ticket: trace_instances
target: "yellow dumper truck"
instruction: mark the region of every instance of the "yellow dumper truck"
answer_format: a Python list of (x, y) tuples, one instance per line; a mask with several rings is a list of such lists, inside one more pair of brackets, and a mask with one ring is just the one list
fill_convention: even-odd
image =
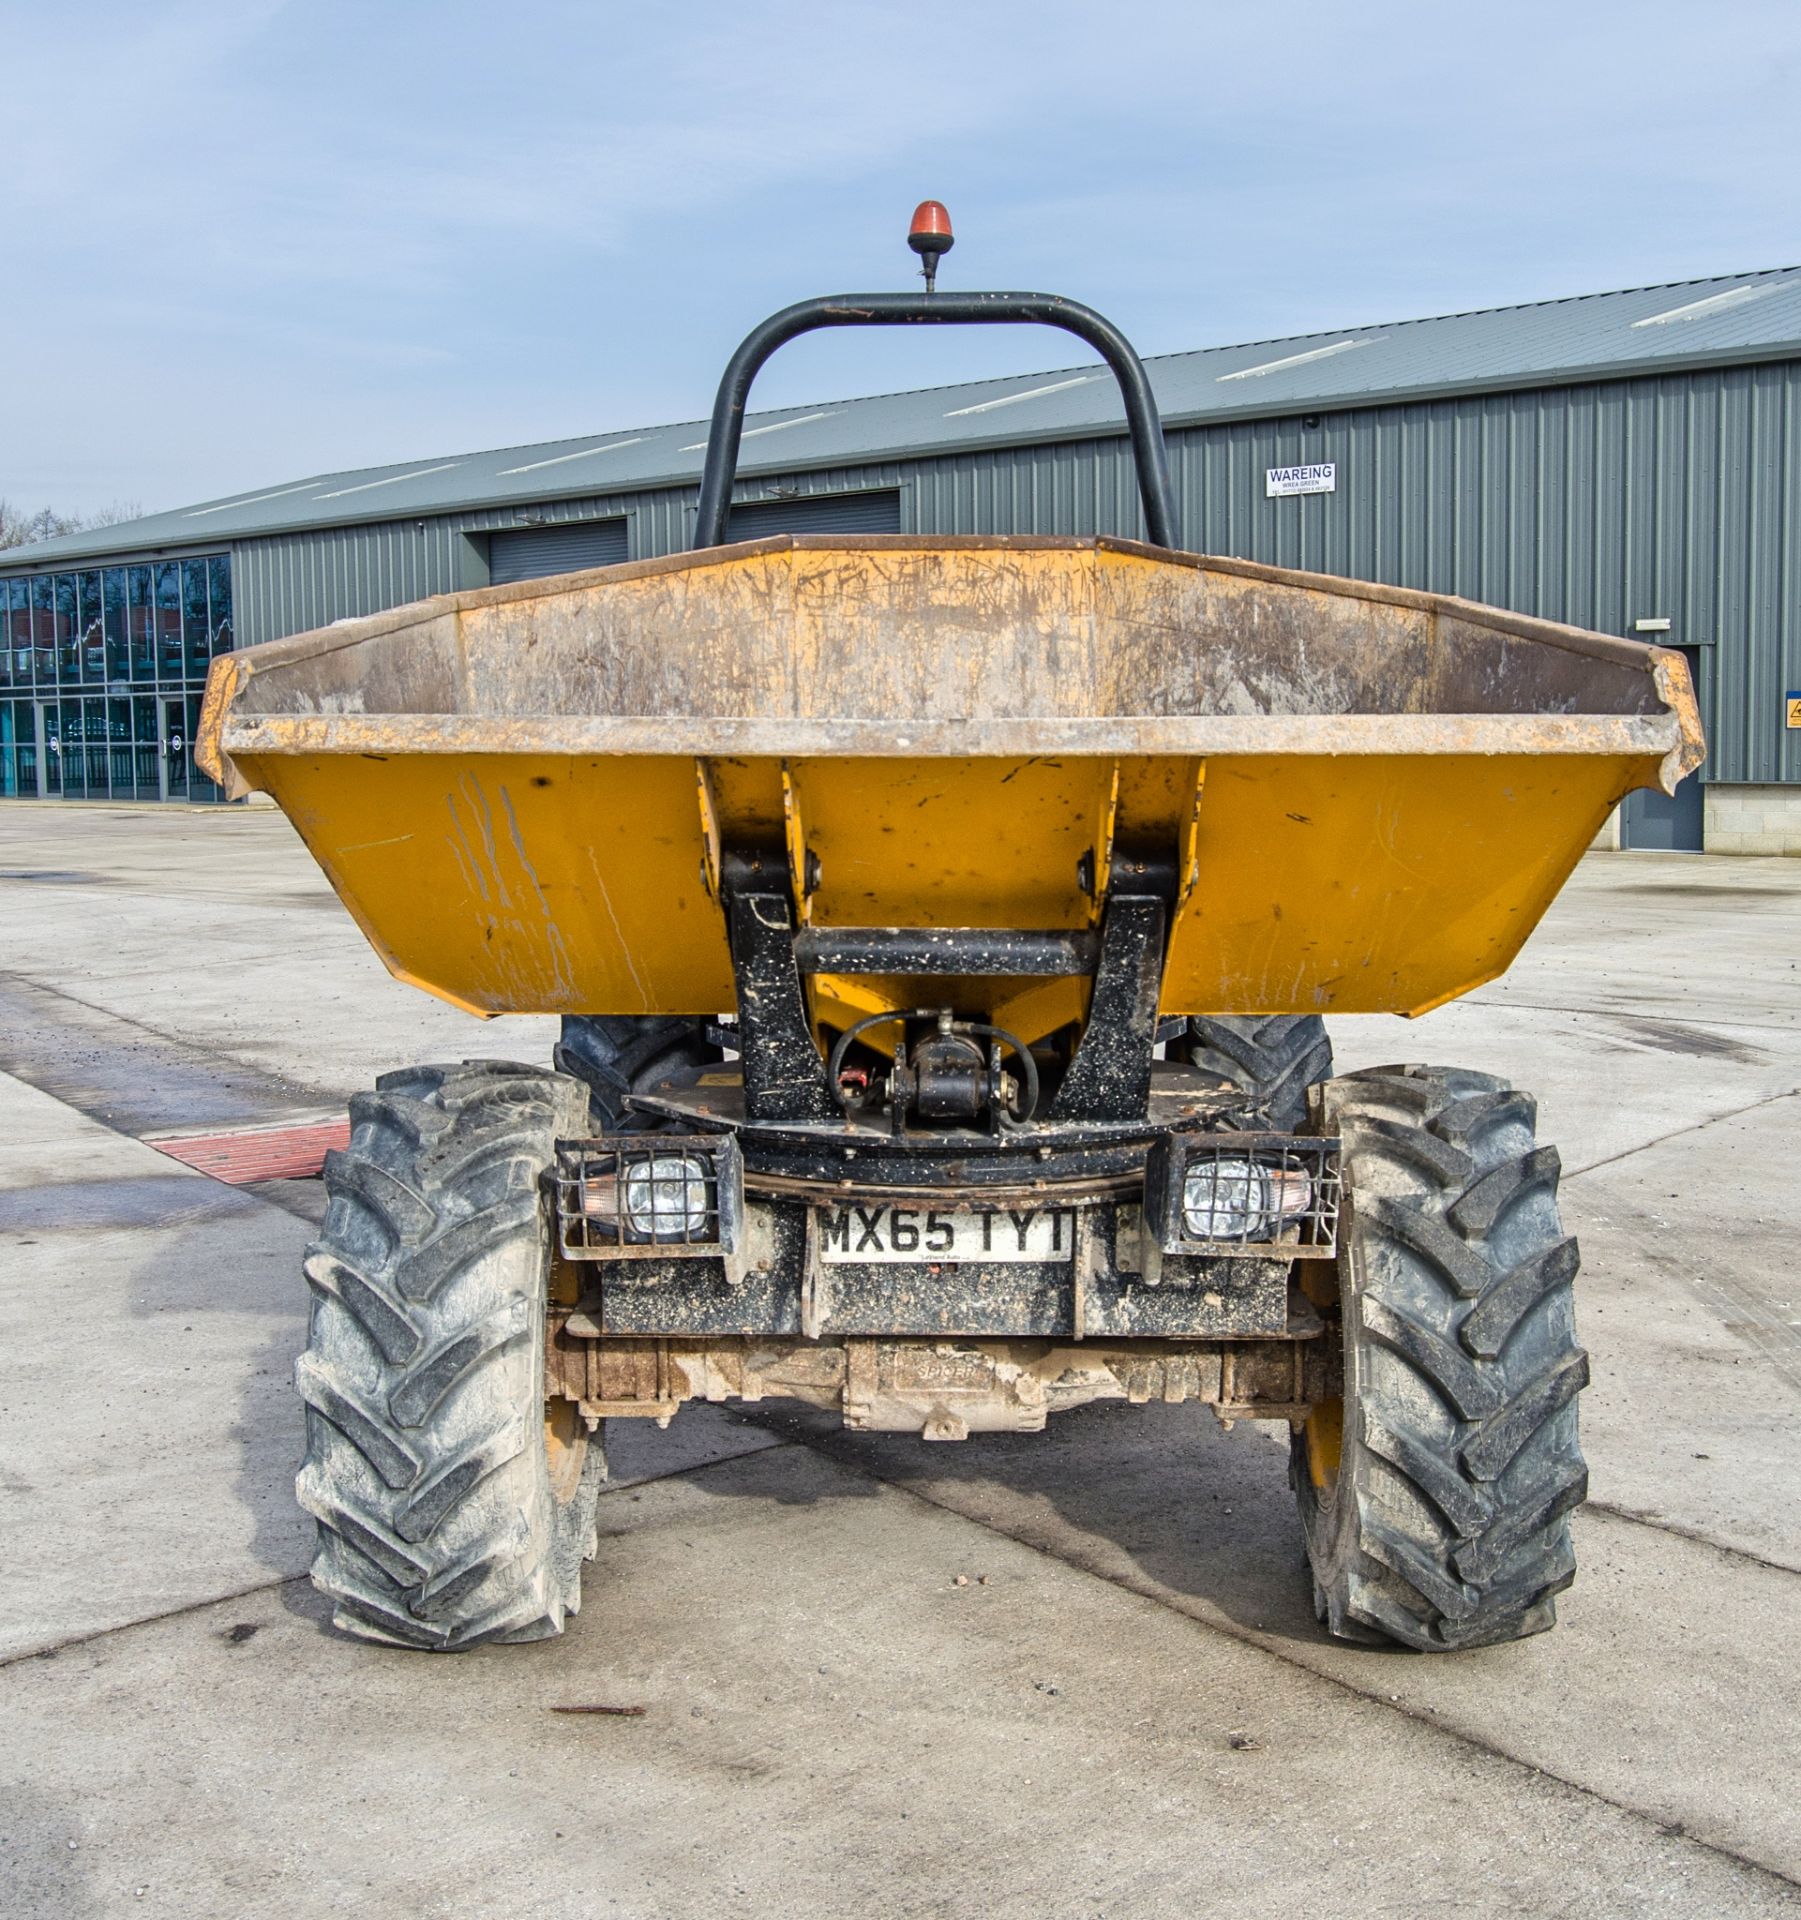
[[(1541, 1631), (1574, 1571), (1567, 1517), (1586, 1491), (1575, 1404), (1588, 1372), (1571, 1313), (1577, 1250), (1558, 1220), (1556, 1151), (1536, 1141), (1533, 1099), (1490, 1074), (1414, 1063), (1334, 1077), (1323, 1012), (1422, 1013), (1503, 973), (1620, 797), (1686, 775), (1703, 749), (1681, 655), (1439, 596), (1179, 552), (1160, 423), (1138, 358), (1101, 315), (1052, 295), (925, 293), (805, 301), (750, 335), (721, 382), (690, 553), (430, 600), (220, 658), (207, 691), (202, 758), (233, 794), (271, 793), (393, 974), (471, 1012), (562, 1015), (554, 1070), (491, 1060), (399, 1067), (351, 1102), (351, 1144), (328, 1163), (329, 1214), (304, 1267), (311, 1292), (301, 1502), (319, 1524), (314, 1576), (351, 1635), (444, 1651), (559, 1632), (595, 1550), (603, 1421), (670, 1418), (684, 1401), (803, 1400), (868, 1429), (942, 1440), (1040, 1430), (1051, 1415), (1095, 1400), (1205, 1402), (1224, 1418), (1284, 1421), (1319, 1616), (1332, 1633), (1445, 1651)], [(1120, 381), (1150, 539), (827, 537), (724, 542), (745, 399), (767, 354), (811, 327), (1046, 322), (1090, 342)]]

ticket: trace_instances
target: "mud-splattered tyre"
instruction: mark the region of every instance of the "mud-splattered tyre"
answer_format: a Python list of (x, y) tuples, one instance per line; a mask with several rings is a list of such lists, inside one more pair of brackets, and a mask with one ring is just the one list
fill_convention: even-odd
[(363, 1639), (441, 1651), (555, 1635), (579, 1604), (582, 1561), (592, 1553), (601, 1458), (571, 1405), (544, 1400), (544, 1323), (550, 1247), (544, 1180), (557, 1138), (587, 1131), (587, 1091), (572, 1078), (510, 1063), (476, 1062), (390, 1072), (351, 1103), (351, 1145), (326, 1161), (329, 1205), (321, 1237), (304, 1261), (311, 1294), (309, 1344), (295, 1372), (306, 1407), (307, 1447), (297, 1495), (319, 1526), (313, 1580), (334, 1601), (336, 1626)]
[(1300, 1132), (1308, 1116), (1308, 1088), (1331, 1077), (1333, 1064), (1331, 1043), (1322, 1018), (1314, 1014), (1249, 1017), (1193, 1017), (1188, 1022), (1187, 1053), (1193, 1064), (1222, 1083), (1255, 1095), (1268, 1116), (1272, 1131)]
[(599, 1129), (608, 1132), (651, 1131), (674, 1124), (631, 1108), (628, 1098), (669, 1075), (717, 1063), (721, 1050), (706, 1039), (704, 1021), (685, 1016), (586, 1016), (565, 1016), (553, 1058), (559, 1071), (580, 1079), (588, 1087), (594, 1120)]
[(1495, 1077), (1461, 1070), (1398, 1066), (1340, 1077), (1323, 1088), (1324, 1127), (1342, 1138), (1346, 1189), (1338, 1270), (1345, 1364), (1344, 1398), (1317, 1410), (1294, 1440), (1291, 1463), (1321, 1619), (1341, 1638), (1391, 1640), (1419, 1650), (1450, 1650), (1521, 1639), (1555, 1623), (1554, 1596), (1570, 1584), (1575, 1570), (1568, 1515), (1586, 1495), (1575, 1402), (1588, 1377), (1587, 1357), (1575, 1340), (1572, 1289), (1579, 1254), (1558, 1219), (1556, 1150), (1536, 1144), (1534, 1102)]

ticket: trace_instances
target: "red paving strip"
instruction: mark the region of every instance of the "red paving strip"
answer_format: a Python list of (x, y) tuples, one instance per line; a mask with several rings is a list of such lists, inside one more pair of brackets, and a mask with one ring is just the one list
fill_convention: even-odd
[(242, 1186), (265, 1180), (315, 1177), (321, 1172), (327, 1151), (349, 1145), (348, 1119), (275, 1128), (261, 1128), (195, 1136), (151, 1139), (148, 1143), (170, 1157), (227, 1185)]

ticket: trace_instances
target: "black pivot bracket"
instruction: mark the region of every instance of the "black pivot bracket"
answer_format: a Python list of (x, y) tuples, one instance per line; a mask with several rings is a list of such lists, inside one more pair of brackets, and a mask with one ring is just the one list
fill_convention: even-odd
[(1159, 859), (1133, 860), (1116, 855), (1100, 931), (1100, 947), (1083, 1035), (1046, 1117), (1054, 1121), (1143, 1119), (1148, 1112), (1162, 975), (1174, 892), (1173, 863)]
[(811, 1030), (795, 947), (797, 931), (786, 858), (779, 854), (727, 850), (721, 859), (721, 881), (737, 997), (746, 1119), (753, 1122), (826, 1122), (841, 1117)]

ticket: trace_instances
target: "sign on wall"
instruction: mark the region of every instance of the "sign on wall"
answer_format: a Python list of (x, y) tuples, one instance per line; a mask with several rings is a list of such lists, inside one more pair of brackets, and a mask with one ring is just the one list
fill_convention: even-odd
[(1790, 690), (1785, 694), (1786, 712), (1786, 727), (1790, 730), (1801, 730), (1801, 690)]
[(1336, 492), (1336, 462), (1311, 464), (1266, 469), (1266, 497), (1275, 497)]

